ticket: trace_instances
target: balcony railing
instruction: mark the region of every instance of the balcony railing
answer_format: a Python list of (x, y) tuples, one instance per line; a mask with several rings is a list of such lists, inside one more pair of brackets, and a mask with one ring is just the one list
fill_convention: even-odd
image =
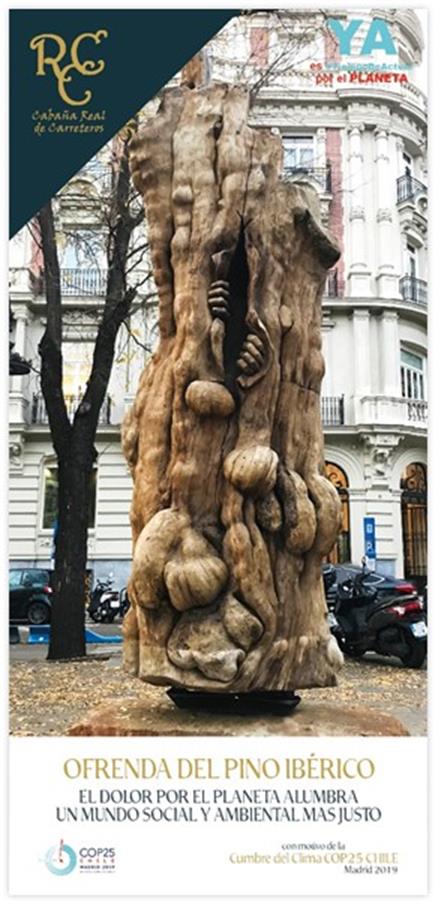
[(408, 174), (404, 174), (397, 179), (397, 203), (401, 203), (412, 198), (421, 193), (427, 193), (427, 186), (423, 183)]
[(404, 300), (408, 302), (424, 306), (427, 306), (427, 281), (411, 276), (404, 276), (400, 281), (399, 286), (400, 292)]
[(287, 182), (314, 181), (318, 184), (323, 192), (331, 193), (332, 188), (331, 171), (330, 165), (323, 167), (308, 167), (304, 166), (288, 167), (284, 167), (283, 174), (283, 180)]
[(418, 400), (408, 399), (407, 404), (408, 420), (416, 422), (427, 422), (428, 412), (428, 403), (423, 400)]
[[(36, 424), (43, 425), (48, 424), (48, 416), (44, 399), (41, 393), (36, 393), (33, 397), (31, 415), (31, 420), (32, 424)], [(101, 425), (107, 425), (111, 424), (111, 415), (112, 401), (110, 396), (106, 396), (100, 411), (98, 423)], [(68, 416), (71, 423), (81, 401), (81, 397), (72, 395), (68, 395), (64, 397)]]
[(321, 397), (321, 411), (323, 426), (340, 426), (344, 424), (344, 396), (339, 397)]
[(93, 268), (88, 269), (74, 268), (63, 268), (61, 271), (61, 296), (88, 296), (101, 297), (105, 296), (106, 291), (107, 271), (103, 269)]

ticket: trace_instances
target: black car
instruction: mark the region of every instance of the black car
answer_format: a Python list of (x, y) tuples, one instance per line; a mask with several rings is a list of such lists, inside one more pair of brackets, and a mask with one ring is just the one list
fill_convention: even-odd
[(50, 571), (41, 569), (9, 569), (9, 588), (10, 622), (28, 622), (35, 625), (50, 624), (52, 589), (50, 585)]
[[(369, 571), (363, 583), (365, 587), (369, 587), (377, 591), (379, 596), (384, 596), (400, 594), (408, 594), (417, 593), (417, 588), (414, 583), (404, 579), (399, 579), (388, 576), (378, 572)], [(323, 577), (327, 603), (334, 603), (337, 591), (337, 585), (345, 581), (350, 578), (354, 580), (356, 576), (362, 572), (362, 566), (356, 565), (349, 563), (345, 563), (335, 566), (328, 564), (323, 565)]]

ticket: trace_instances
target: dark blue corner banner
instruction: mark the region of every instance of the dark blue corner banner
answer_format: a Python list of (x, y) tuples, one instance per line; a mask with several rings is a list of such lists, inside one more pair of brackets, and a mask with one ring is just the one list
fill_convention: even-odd
[(10, 11), (10, 234), (15, 234), (40, 208), (53, 195), (209, 40), (239, 11), (235, 9), (195, 10), (103, 9), (18, 9)]

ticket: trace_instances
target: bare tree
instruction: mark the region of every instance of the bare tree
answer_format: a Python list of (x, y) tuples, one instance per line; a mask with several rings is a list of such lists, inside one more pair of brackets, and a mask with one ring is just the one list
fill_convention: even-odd
[(100, 410), (105, 399), (114, 359), (116, 340), (120, 326), (127, 320), (141, 284), (145, 279), (135, 281), (135, 270), (147, 249), (145, 243), (135, 246), (132, 235), (144, 216), (131, 187), (128, 164), (128, 137), (118, 139), (119, 151), (115, 165), (114, 185), (109, 206), (106, 212), (108, 229), (107, 256), (108, 263), (105, 299), (97, 328), (91, 370), (85, 390), (71, 422), (68, 415), (63, 389), (63, 321), (61, 277), (54, 212), (51, 200), (42, 208), (37, 216), (44, 267), (44, 278), (47, 307), (46, 328), (39, 345), (41, 360), (41, 387), (47, 411), (50, 430), (58, 466), (58, 514), (55, 548), (54, 598), (48, 659), (63, 659), (84, 656), (86, 651), (84, 632), (84, 605), (88, 534), (88, 513), (93, 467), (97, 457), (95, 442)]
[[(305, 10), (245, 10), (214, 38), (207, 49), (207, 55), (211, 53), (218, 63), (224, 62), (227, 67), (226, 75), (229, 82), (246, 85), (250, 92), (251, 103), (255, 102), (261, 90), (272, 84), (277, 80), (283, 80), (283, 89), (287, 91), (289, 82), (290, 90), (296, 90), (295, 76), (307, 82), (314, 78), (308, 64), (314, 62), (317, 43), (324, 37), (333, 43), (333, 37), (327, 27), (327, 11), (316, 8)], [(229, 40), (248, 37), (252, 30), (256, 36), (254, 45), (249, 52), (236, 57), (229, 53)], [(243, 43), (239, 39), (238, 46)]]

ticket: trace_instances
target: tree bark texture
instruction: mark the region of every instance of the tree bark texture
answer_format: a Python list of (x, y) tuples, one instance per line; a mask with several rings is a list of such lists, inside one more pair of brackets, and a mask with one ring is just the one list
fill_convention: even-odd
[(108, 274), (104, 309), (97, 331), (92, 367), (85, 392), (71, 424), (67, 414), (63, 390), (62, 325), (62, 302), (59, 265), (53, 209), (50, 201), (39, 211), (38, 218), (44, 262), (44, 272), (47, 307), (47, 324), (39, 348), (41, 359), (41, 386), (47, 409), (51, 435), (58, 465), (58, 510), (55, 557), (54, 591), (48, 659), (66, 659), (85, 656), (85, 579), (88, 537), (88, 514), (92, 473), (97, 454), (94, 446), (99, 416), (110, 378), (119, 327), (128, 314), (137, 289), (126, 286), (126, 269), (130, 241), (137, 219), (132, 217), (129, 204), (130, 186), (127, 149), (125, 144), (119, 162), (114, 198), (108, 255)]
[(159, 114), (131, 141), (131, 168), (135, 184), (144, 197), (154, 273), (159, 295), (160, 344), (139, 382), (136, 400), (123, 425), (123, 445), (135, 481), (131, 514), (134, 550), (129, 595), (132, 604), (124, 623), (124, 668), (148, 682), (221, 692), (291, 689), (334, 684), (342, 658), (326, 624), (326, 609), (320, 567), (341, 526), (338, 494), (324, 476), (323, 438), (320, 413), (320, 389), (324, 368), (321, 346), (321, 299), (327, 271), (340, 256), (335, 240), (320, 227), (317, 194), (281, 181), (282, 151), (280, 137), (248, 127), (248, 96), (242, 88), (212, 85), (202, 88), (180, 88), (166, 93)]

